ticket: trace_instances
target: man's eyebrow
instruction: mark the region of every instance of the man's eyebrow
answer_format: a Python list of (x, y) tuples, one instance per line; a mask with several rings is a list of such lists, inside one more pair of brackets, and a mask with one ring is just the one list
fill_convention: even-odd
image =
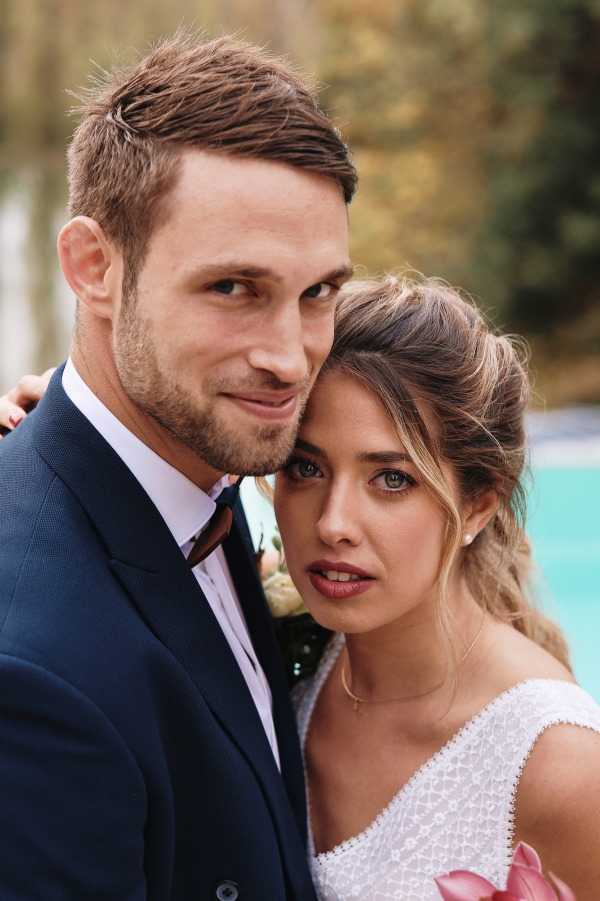
[[(282, 283), (282, 278), (275, 271), (267, 267), (261, 267), (250, 264), (246, 261), (235, 259), (231, 259), (218, 263), (201, 266), (187, 274), (187, 278), (196, 280), (201, 278), (216, 281), (220, 279), (238, 277), (249, 279), (268, 279), (276, 283)], [(311, 284), (319, 284), (323, 282), (336, 281), (343, 282), (352, 277), (354, 269), (350, 264), (343, 264), (319, 278)]]
[(193, 279), (200, 279), (217, 280), (225, 278), (241, 277), (251, 279), (267, 278), (273, 281), (280, 282), (280, 277), (272, 270), (266, 267), (261, 267), (250, 264), (246, 261), (231, 259), (219, 263), (203, 265), (199, 266), (188, 273), (188, 278)]
[(354, 267), (350, 264), (346, 264), (341, 266), (320, 278), (315, 284), (322, 282), (333, 281), (341, 281), (343, 282), (349, 280), (354, 275)]

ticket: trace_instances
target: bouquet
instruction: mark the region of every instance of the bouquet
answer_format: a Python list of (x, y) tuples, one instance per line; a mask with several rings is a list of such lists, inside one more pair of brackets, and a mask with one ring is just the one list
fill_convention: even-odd
[(275, 630), (282, 654), (290, 687), (314, 673), (331, 632), (318, 624), (308, 612), (287, 568), (280, 535), (276, 533), (272, 540), (273, 550), (266, 551), (262, 546), (262, 538), (256, 557), (265, 595), (274, 621)]
[(522, 842), (516, 848), (507, 882), (506, 891), (499, 890), (486, 879), (472, 872), (461, 870), (453, 871), (446, 875), (436, 878), (436, 883), (444, 901), (576, 901), (575, 895), (569, 887), (554, 875), (550, 874), (551, 883), (544, 877), (539, 856), (533, 848)]

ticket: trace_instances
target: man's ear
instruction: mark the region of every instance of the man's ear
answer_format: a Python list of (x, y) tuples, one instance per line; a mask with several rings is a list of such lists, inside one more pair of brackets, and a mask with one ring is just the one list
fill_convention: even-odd
[(491, 488), (477, 495), (466, 504), (463, 519), (463, 544), (469, 544), (483, 530), (497, 512), (499, 504), (499, 496), (495, 489)]
[(61, 267), (68, 284), (79, 299), (93, 314), (101, 318), (111, 319), (113, 315), (115, 279), (115, 273), (119, 263), (120, 255), (114, 246), (106, 237), (100, 225), (93, 219), (83, 216), (77, 216), (66, 224), (59, 233), (57, 247)]

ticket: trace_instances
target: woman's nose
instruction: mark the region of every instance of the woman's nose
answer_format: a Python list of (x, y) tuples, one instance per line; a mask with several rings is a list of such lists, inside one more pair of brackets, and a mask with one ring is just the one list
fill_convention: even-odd
[(339, 491), (329, 495), (322, 510), (317, 525), (317, 533), (322, 542), (330, 546), (334, 546), (345, 543), (351, 546), (355, 546), (360, 543), (361, 533), (359, 521), (359, 514), (348, 491)]

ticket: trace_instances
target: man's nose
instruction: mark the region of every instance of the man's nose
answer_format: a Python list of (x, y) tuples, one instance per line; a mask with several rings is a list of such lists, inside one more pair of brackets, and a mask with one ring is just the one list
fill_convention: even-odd
[(357, 546), (361, 541), (360, 514), (350, 485), (334, 487), (325, 499), (317, 525), (317, 533), (322, 542), (331, 547), (346, 544), (350, 546)]
[(276, 377), (279, 382), (296, 385), (305, 382), (310, 375), (312, 367), (307, 348), (307, 338), (300, 310), (290, 306), (280, 311), (264, 325), (262, 333), (258, 334), (248, 356), (249, 364), (255, 369), (267, 371)]

